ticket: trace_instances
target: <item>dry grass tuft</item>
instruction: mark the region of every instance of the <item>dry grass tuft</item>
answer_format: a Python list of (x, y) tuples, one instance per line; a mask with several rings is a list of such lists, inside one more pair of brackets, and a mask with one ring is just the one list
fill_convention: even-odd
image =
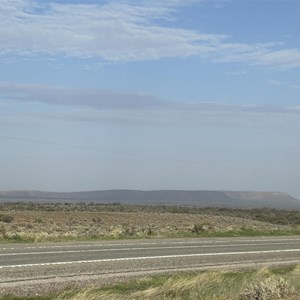
[[(300, 299), (300, 266), (295, 267), (291, 266), (283, 268), (251, 270), (247, 271), (219, 271), (196, 273), (181, 273), (174, 275), (163, 275), (130, 280), (123, 283), (119, 283), (111, 285), (97, 286), (93, 286), (87, 287), (81, 290), (68, 290), (47, 296), (45, 299), (60, 300), (94, 300), (98, 299), (119, 300), (158, 300), (162, 299), (167, 300), (192, 300), (196, 299), (207, 300), (277, 300), (281, 299), (290, 300), (296, 300)], [(24, 299), (22, 298), (8, 298), (3, 299), (8, 300)], [(32, 297), (31, 300), (40, 300), (45, 298), (40, 298)]]
[[(264, 268), (256, 271), (240, 272), (216, 272), (218, 271), (211, 272), (180, 274), (169, 276), (154, 277), (141, 279), (120, 285), (101, 288), (91, 288), (69, 295), (60, 296), (56, 299), (76, 300), (95, 299), (111, 299), (115, 300), (144, 299), (152, 299), (156, 300), (160, 299), (169, 300), (174, 299), (183, 300), (190, 299), (213, 300), (277, 300), (281, 299), (292, 300), (300, 299), (300, 287), (291, 283), (300, 281), (298, 270), (300, 270), (300, 266), (295, 268), (277, 269), (276, 270)], [(281, 272), (283, 276), (274, 275)]]

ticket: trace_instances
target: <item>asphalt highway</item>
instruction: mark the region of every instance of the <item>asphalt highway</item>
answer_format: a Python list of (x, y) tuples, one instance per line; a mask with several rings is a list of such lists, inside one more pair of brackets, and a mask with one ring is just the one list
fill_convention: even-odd
[(26, 244), (0, 244), (0, 295), (12, 292), (19, 294), (42, 293), (49, 290), (58, 289), (72, 285), (83, 286), (89, 283), (103, 284), (126, 280), (132, 277), (171, 272), (201, 270), (254, 267), (258, 266), (300, 263), (300, 237), (255, 237), (251, 238), (165, 239), (113, 241), (82, 242), (70, 243)]

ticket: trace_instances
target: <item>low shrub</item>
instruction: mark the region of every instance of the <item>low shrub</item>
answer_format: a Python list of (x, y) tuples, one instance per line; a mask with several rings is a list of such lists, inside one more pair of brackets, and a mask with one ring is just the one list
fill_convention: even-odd
[(10, 215), (6, 214), (0, 214), (0, 221), (7, 223), (9, 223), (13, 221), (14, 217)]
[(272, 276), (256, 284), (253, 284), (246, 288), (244, 292), (240, 295), (239, 300), (265, 300), (284, 299), (294, 293), (294, 288), (286, 281), (282, 278), (276, 278)]
[(200, 234), (206, 232), (208, 232), (212, 230), (212, 226), (210, 224), (206, 223), (196, 223), (192, 229), (192, 232), (195, 233)]

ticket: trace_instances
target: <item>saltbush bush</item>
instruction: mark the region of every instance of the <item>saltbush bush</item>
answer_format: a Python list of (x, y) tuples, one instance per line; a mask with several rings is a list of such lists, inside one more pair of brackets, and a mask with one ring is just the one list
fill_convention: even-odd
[(13, 221), (14, 217), (10, 215), (6, 214), (0, 214), (0, 221), (7, 223), (9, 223)]
[(240, 296), (239, 300), (265, 300), (284, 299), (288, 296), (293, 295), (294, 291), (293, 287), (286, 281), (282, 277), (276, 278), (272, 276), (258, 283), (253, 284), (246, 288), (244, 292)]

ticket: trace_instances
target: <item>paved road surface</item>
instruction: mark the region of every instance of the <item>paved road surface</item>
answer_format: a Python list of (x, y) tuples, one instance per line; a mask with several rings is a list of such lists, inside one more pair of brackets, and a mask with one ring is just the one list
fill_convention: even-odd
[(51, 289), (59, 289), (69, 285), (83, 286), (87, 283), (93, 283), (102, 284), (144, 275), (187, 270), (204, 270), (218, 268), (226, 268), (281, 264), (300, 263), (300, 237), (285, 237), (273, 238), (257, 237), (253, 238), (168, 239), (88, 242), (47, 244), (10, 244), (0, 245), (0, 295), (13, 291), (20, 294), (41, 293)]

